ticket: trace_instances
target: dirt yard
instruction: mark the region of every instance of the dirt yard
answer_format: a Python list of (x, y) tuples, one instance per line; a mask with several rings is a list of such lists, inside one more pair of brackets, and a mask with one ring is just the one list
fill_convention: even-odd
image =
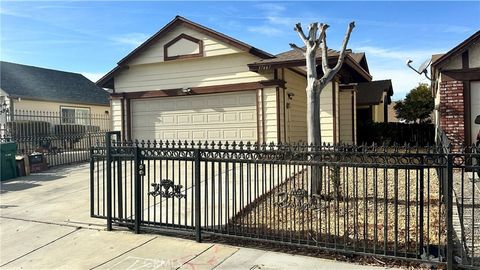
[[(362, 250), (372, 252), (397, 251), (397, 254), (414, 253), (422, 248), (418, 245), (422, 234), (424, 246), (442, 246), (445, 242), (445, 228), (440, 226), (445, 211), (440, 203), (438, 173), (433, 169), (415, 170), (376, 168), (337, 167), (324, 169), (321, 195), (308, 196), (304, 190), (309, 190), (309, 170), (306, 169), (259, 198), (233, 218), (230, 225), (254, 235), (268, 235), (268, 237), (322, 246)], [(420, 179), (423, 175), (423, 228), (421, 224), (421, 186)], [(340, 184), (336, 193), (335, 182)]]

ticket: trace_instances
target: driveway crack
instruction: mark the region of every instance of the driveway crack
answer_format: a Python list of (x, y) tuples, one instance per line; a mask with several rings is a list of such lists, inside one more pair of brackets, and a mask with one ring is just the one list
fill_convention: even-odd
[(176, 270), (180, 269), (183, 266), (187, 264), (195, 259), (206, 252), (214, 246), (216, 245), (214, 244), (211, 245), (207, 248), (198, 254), (196, 255), (192, 258), (184, 263), (180, 266), (176, 268)]
[(110, 262), (138, 248), (144, 245), (157, 238), (158, 237), (154, 237), (150, 239), (141, 244), (130, 249), (102, 263), (98, 265), (91, 268), (89, 269), (91, 270), (97, 268)]
[(53, 243), (74, 233), (81, 229), (77, 227), (72, 231), (49, 242), (35, 249), (12, 260), (4, 264), (0, 265), (0, 267), (4, 267), (4, 266), (13, 262), (30, 254), (36, 251)]

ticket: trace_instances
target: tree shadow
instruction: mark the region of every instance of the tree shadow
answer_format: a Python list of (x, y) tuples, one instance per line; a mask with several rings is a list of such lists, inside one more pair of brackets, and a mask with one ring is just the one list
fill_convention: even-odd
[(5, 181), (0, 182), (0, 194), (4, 194), (9, 192), (20, 191), (42, 186), (42, 183), (45, 182), (57, 180), (66, 177), (66, 175), (39, 174), (33, 174), (31, 175)]

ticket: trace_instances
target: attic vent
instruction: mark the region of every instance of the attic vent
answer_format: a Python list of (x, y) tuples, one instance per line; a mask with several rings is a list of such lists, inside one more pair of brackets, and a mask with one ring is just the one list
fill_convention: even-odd
[(164, 46), (164, 60), (166, 61), (180, 59), (184, 59), (202, 57), (203, 55), (203, 41), (193, 37), (185, 34), (181, 34), (166, 44)]

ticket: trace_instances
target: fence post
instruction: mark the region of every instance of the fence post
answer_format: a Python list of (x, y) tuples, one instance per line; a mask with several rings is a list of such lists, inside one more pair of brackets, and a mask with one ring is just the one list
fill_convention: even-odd
[(200, 174), (200, 149), (194, 149), (194, 156), (195, 160), (194, 161), (195, 173), (194, 177), (195, 185), (195, 230), (196, 240), (197, 242), (201, 242), (201, 197)]
[(446, 253), (447, 259), (447, 269), (449, 270), (453, 269), (453, 251), (454, 247), (453, 236), (454, 231), (453, 228), (453, 158), (452, 154), (448, 153), (447, 156), (447, 186), (446, 184), (447, 202), (447, 255)]
[(119, 219), (123, 219), (123, 193), (122, 178), (123, 180), (122, 173), (122, 159), (121, 157), (117, 157), (117, 194), (118, 206), (117, 204), (118, 212), (118, 217)]
[(420, 188), (419, 186), (420, 199), (419, 197), (420, 203), (420, 207), (419, 212), (420, 210), (420, 229), (419, 246), (420, 248), (418, 256), (421, 256), (423, 251), (424, 245), (424, 203), (425, 205), (424, 198), (424, 172), (425, 168), (424, 159), (424, 155), (422, 154), (420, 162), (421, 167), (420, 172), (420, 177), (419, 182)]
[(94, 153), (93, 148), (91, 148), (89, 149), (90, 153), (90, 216), (93, 217), (94, 213), (94, 172), (95, 166), (93, 154)]
[(111, 167), (111, 163), (112, 159), (111, 154), (111, 137), (112, 133), (108, 132), (105, 134), (106, 152), (106, 176), (107, 186), (106, 184), (107, 192), (107, 204), (106, 202), (107, 208), (107, 230), (110, 231), (112, 230), (112, 185), (111, 180), (112, 182)]
[(143, 167), (141, 167), (140, 153), (140, 149), (137, 144), (136, 146), (135, 144), (134, 151), (134, 165), (135, 169), (134, 190), (135, 214), (135, 220), (134, 229), (136, 234), (140, 234), (141, 213), (142, 209), (141, 186), (141, 182), (142, 176), (145, 172)]

